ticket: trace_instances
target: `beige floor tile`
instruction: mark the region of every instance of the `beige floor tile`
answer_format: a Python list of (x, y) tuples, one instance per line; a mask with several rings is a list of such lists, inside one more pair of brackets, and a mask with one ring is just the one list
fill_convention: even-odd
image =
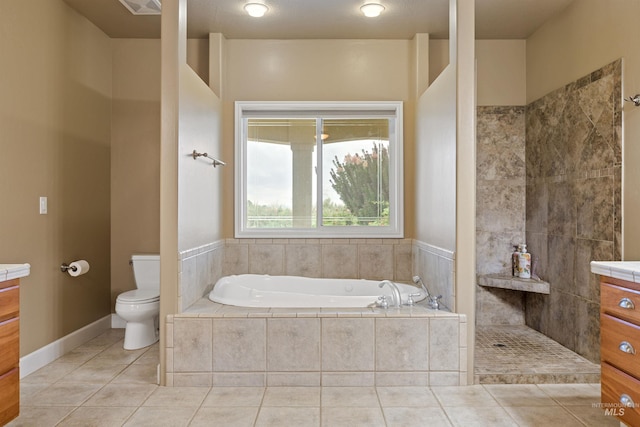
[(124, 425), (126, 427), (178, 427), (187, 426), (196, 411), (196, 408), (174, 407), (140, 407)]
[(567, 406), (564, 408), (576, 417), (584, 424), (589, 427), (618, 427), (621, 425), (618, 419), (611, 415), (605, 415), (604, 410), (599, 407), (590, 406)]
[(291, 406), (289, 407), (305, 406), (320, 407), (320, 401), (321, 387), (271, 387), (267, 388), (264, 396), (262, 406)]
[(115, 343), (122, 340), (124, 337), (124, 329), (111, 329), (106, 331), (100, 335), (94, 338), (82, 345), (76, 349), (82, 351), (89, 350), (98, 350), (102, 351), (108, 348)]
[(106, 384), (114, 378), (128, 366), (127, 364), (115, 365), (109, 365), (93, 364), (89, 362), (68, 373), (64, 378), (64, 382), (78, 382), (102, 384)]
[(64, 383), (60, 382), (53, 385), (32, 396), (27, 397), (21, 404), (25, 406), (79, 406), (103, 386), (100, 384), (76, 383)]
[(448, 407), (444, 408), (446, 414), (454, 426), (459, 427), (517, 427), (518, 425), (502, 407), (488, 407), (456, 406), (454, 407)]
[(159, 362), (159, 349), (158, 342), (150, 347), (137, 359), (132, 364), (150, 364), (157, 365)]
[(320, 407), (263, 407), (260, 410), (255, 425), (257, 427), (280, 427), (285, 426), (308, 427), (320, 427)]
[(434, 387), (431, 389), (443, 407), (454, 407), (458, 406), (467, 407), (487, 407), (498, 406), (498, 402), (494, 399), (492, 395), (488, 392), (480, 385), (471, 385), (462, 387), (456, 386), (438, 387)]
[(385, 422), (384, 417), (380, 408), (348, 407), (324, 407), (321, 409), (322, 423), (322, 427), (385, 427)]
[(157, 366), (145, 364), (141, 364), (139, 365), (131, 365), (119, 374), (111, 383), (145, 384), (157, 384)]
[(583, 425), (565, 409), (559, 406), (544, 406), (526, 407), (521, 406), (517, 407), (506, 407), (504, 408), (518, 424), (519, 426), (526, 427), (550, 426), (577, 427)]
[(531, 384), (514, 385), (510, 384), (497, 384), (495, 385), (484, 385), (485, 389), (503, 406), (553, 406), (557, 404), (554, 400), (535, 385)]
[(266, 389), (262, 387), (214, 387), (209, 392), (202, 405), (204, 407), (228, 407), (251, 406), (260, 406)]
[(322, 407), (371, 407), (369, 408), (379, 407), (379, 402), (375, 388), (371, 387), (322, 387), (321, 401)]
[(419, 408), (413, 407), (385, 407), (383, 410), (387, 425), (387, 427), (449, 427), (451, 425), (444, 411), (439, 407), (423, 407)]
[(147, 399), (142, 406), (165, 407), (199, 407), (208, 393), (209, 389), (205, 387), (158, 387)]
[(130, 407), (111, 407), (107, 408), (101, 407), (87, 407), (83, 406), (78, 408), (69, 415), (57, 426), (64, 427), (112, 427), (121, 425), (132, 415), (136, 408)]
[(202, 407), (198, 410), (188, 427), (253, 427), (258, 413), (259, 407)]
[(157, 385), (143, 384), (107, 384), (95, 394), (85, 402), (83, 406), (119, 407), (140, 406), (158, 387)]
[(123, 347), (123, 341), (118, 341), (103, 351), (96, 355), (95, 360), (101, 360), (113, 364), (130, 364), (134, 362), (146, 352), (146, 348), (134, 350), (125, 350)]
[(26, 383), (21, 381), (20, 386), (20, 397), (22, 402), (29, 397), (45, 389), (52, 384), (46, 383)]
[(56, 362), (77, 364), (81, 364), (89, 360), (98, 354), (102, 350), (94, 348), (87, 348), (79, 347), (65, 354), (56, 360)]
[(539, 384), (538, 387), (548, 395), (558, 402), (563, 405), (573, 405), (588, 406), (595, 403), (599, 403), (601, 398), (599, 390), (593, 387), (589, 384)]
[(62, 419), (75, 409), (74, 407), (65, 407), (61, 406), (51, 407), (23, 407), (20, 408), (20, 415), (15, 419), (6, 425), (6, 427), (39, 427), (54, 426), (59, 423)]
[(81, 365), (77, 363), (65, 363), (54, 361), (23, 378), (20, 383), (37, 383), (35, 384), (47, 383), (51, 384), (59, 380), (72, 371)]
[(438, 402), (431, 390), (427, 387), (377, 387), (377, 391), (382, 407), (428, 407), (439, 406)]

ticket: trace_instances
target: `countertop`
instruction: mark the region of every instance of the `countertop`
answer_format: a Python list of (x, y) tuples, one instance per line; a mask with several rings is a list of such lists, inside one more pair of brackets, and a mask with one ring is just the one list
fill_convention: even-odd
[(597, 274), (615, 278), (632, 282), (640, 283), (640, 261), (591, 261), (591, 272)]
[(25, 277), (30, 274), (30, 264), (26, 263), (24, 264), (0, 264), (0, 282), (20, 278)]

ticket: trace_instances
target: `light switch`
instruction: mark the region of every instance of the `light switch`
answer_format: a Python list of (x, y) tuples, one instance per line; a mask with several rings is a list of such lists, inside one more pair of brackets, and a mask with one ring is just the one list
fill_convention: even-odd
[(39, 200), (39, 213), (42, 214), (47, 214), (47, 197), (43, 196), (41, 196)]

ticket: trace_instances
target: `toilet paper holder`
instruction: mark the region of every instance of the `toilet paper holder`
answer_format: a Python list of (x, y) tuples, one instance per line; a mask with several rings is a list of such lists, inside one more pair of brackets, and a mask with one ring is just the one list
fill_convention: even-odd
[(70, 265), (66, 263), (62, 263), (60, 267), (61, 272), (65, 273), (66, 272), (69, 270), (74, 271), (74, 272), (77, 271), (77, 267), (75, 266)]

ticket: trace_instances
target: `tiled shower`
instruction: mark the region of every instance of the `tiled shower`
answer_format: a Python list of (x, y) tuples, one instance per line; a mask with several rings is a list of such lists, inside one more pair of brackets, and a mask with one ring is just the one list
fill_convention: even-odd
[(544, 294), (477, 287), (477, 325), (491, 327), (525, 325), (544, 334), (592, 362), (599, 362), (599, 289), (596, 277), (589, 271), (590, 260), (621, 260), (621, 121), (621, 60), (617, 60), (527, 105), (507, 107), (477, 107), (477, 274), (511, 274), (511, 253), (515, 244), (526, 242), (533, 258), (533, 273), (550, 283), (550, 294)]

